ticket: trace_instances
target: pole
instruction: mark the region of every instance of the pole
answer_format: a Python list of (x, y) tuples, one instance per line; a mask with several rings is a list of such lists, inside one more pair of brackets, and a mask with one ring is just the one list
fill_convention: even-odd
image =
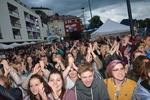
[(94, 28), (92, 18), (92, 13), (90, 0), (88, 0), (90, 12), (91, 18), (91, 22), (92, 30)]
[(135, 36), (133, 35), (135, 35), (134, 32), (132, 19), (132, 15), (130, 3), (130, 0), (126, 0), (127, 5), (128, 13), (130, 24), (130, 29), (131, 35)]
[(84, 24), (84, 29), (86, 29), (86, 24), (84, 12), (84, 7), (81, 8), (83, 12)]

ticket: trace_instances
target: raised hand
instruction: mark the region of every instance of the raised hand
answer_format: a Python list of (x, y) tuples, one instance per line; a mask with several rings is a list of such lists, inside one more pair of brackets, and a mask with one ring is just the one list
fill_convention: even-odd
[(56, 65), (55, 63), (55, 68), (59, 70), (60, 70), (60, 64), (58, 62)]
[(3, 63), (3, 66), (7, 69), (9, 69), (10, 68), (8, 64), (7, 60), (4, 60), (4, 58), (1, 62), (2, 65)]
[(40, 95), (42, 98), (42, 100), (47, 100), (47, 96), (45, 92), (45, 89), (43, 83), (41, 83), (38, 88), (38, 91)]
[(44, 67), (45, 65), (43, 61), (41, 60), (40, 59), (39, 64), (41, 67), (42, 72), (45, 68)]
[(71, 67), (74, 62), (75, 61), (73, 57), (69, 57), (68, 60), (70, 66), (71, 64)]
[(52, 81), (51, 83), (51, 79), (49, 83), (48, 81), (48, 84), (51, 88), (53, 92), (52, 93), (52, 94), (54, 98), (54, 99), (58, 99), (59, 97), (58, 92), (56, 91), (58, 91), (56, 87), (53, 83)]
[(32, 73), (35, 74), (36, 74), (41, 70), (40, 65), (41, 64), (37, 63), (34, 68)]

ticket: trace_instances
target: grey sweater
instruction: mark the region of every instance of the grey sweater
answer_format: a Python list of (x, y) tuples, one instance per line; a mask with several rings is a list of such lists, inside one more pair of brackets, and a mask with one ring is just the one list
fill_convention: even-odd
[(72, 88), (75, 92), (77, 100), (109, 100), (109, 96), (107, 90), (107, 89), (103, 80), (101, 79), (94, 78), (93, 82), (91, 86), (92, 87), (86, 87), (79, 78), (78, 80), (77, 80), (74, 87)]

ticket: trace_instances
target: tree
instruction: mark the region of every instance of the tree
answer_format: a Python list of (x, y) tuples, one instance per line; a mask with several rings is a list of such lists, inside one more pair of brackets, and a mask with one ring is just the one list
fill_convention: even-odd
[(58, 20), (59, 18), (59, 14), (57, 13), (55, 13), (55, 16)]
[(143, 20), (139, 20), (137, 21), (138, 25), (139, 28), (144, 28), (145, 26), (145, 24)]
[(150, 18), (146, 18), (144, 21), (147, 28), (150, 29)]
[(137, 27), (141, 28), (145, 28), (146, 26), (149, 30), (150, 26), (150, 18), (147, 18), (143, 20), (139, 20), (136, 22), (140, 25)]
[(55, 16), (59, 16), (59, 14), (57, 13), (55, 13)]
[(92, 19), (89, 20), (90, 23), (89, 28), (97, 28), (103, 24), (103, 23), (100, 18), (100, 16), (96, 16), (98, 15), (94, 16), (93, 15)]

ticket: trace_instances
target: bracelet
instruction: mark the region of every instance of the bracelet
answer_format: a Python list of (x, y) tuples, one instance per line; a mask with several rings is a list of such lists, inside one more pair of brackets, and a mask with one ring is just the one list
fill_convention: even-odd
[(59, 96), (57, 99), (53, 99), (55, 100), (59, 100), (60, 98)]
[(72, 68), (68, 66), (66, 69), (70, 70)]

